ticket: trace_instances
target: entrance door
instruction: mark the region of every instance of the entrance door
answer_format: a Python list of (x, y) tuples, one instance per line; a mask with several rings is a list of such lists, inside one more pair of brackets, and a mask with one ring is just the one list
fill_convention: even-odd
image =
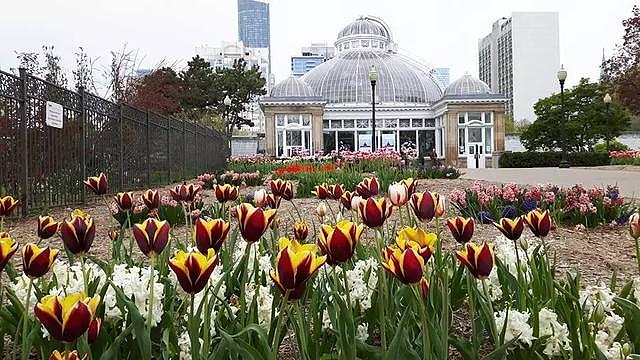
[(479, 127), (469, 127), (467, 130), (468, 139), (467, 144), (467, 168), (484, 168), (485, 166), (484, 142), (483, 137), (484, 135), (483, 128)]
[(292, 130), (288, 129), (283, 132), (285, 133), (283, 146), (284, 150), (284, 156), (288, 157), (297, 156), (306, 156), (310, 155), (311, 145), (311, 139), (309, 130)]

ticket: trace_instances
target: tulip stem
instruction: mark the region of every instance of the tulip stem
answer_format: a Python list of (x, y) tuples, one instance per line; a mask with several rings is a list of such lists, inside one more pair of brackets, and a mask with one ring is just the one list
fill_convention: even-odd
[(3, 216), (1, 217), (0, 218), (0, 231), (4, 231), (4, 216)]
[(189, 333), (191, 345), (191, 359), (199, 359), (199, 340), (198, 335), (196, 332), (197, 327), (194, 321), (194, 310), (195, 294), (191, 293), (190, 296), (190, 301), (189, 324)]
[[(386, 320), (385, 316), (386, 306), (385, 302), (386, 294), (386, 279), (384, 271), (379, 272), (378, 283), (378, 304), (379, 322), (381, 337), (381, 345), (384, 352), (386, 352), (387, 348), (386, 335)], [(382, 248), (381, 239), (379, 239), (383, 237), (382, 229), (378, 229), (375, 231), (376, 237), (376, 242), (377, 248), (376, 255), (381, 263), (383, 261), (382, 257)]]
[(417, 286), (412, 287), (416, 300), (418, 303), (420, 312), (421, 320), (421, 324), (423, 348), (423, 359), (430, 359), (430, 343), (428, 335), (428, 326), (426, 313), (425, 309), (424, 300), (421, 293), (420, 285), (415, 285)]
[(30, 298), (31, 290), (33, 282), (33, 278), (29, 277), (26, 300), (25, 311), (23, 315), (24, 319), (22, 325), (22, 350), (23, 358), (25, 358), (25, 354), (29, 355), (28, 354), (30, 349), (26, 347), (28, 346), (26, 342), (28, 334), (28, 320), (29, 320), (28, 316), (30, 305)]
[(282, 325), (288, 305), (288, 301), (291, 290), (287, 290), (282, 300), (279, 313), (277, 322), (272, 343), (272, 357), (274, 360), (277, 359), (278, 352), (280, 343), (280, 333)]
[(638, 265), (638, 269), (640, 273), (640, 237), (636, 237), (638, 238), (635, 238), (636, 256), (636, 260)]
[(347, 304), (349, 308), (350, 310), (352, 305), (351, 303), (350, 292), (348, 284), (347, 274), (346, 269), (342, 268), (341, 270), (342, 270), (344, 284), (347, 301)]
[(154, 296), (154, 279), (155, 271), (154, 267), (155, 263), (155, 255), (152, 255), (150, 259), (149, 274), (149, 283), (148, 287), (149, 295), (149, 303), (147, 317), (147, 329), (149, 334), (149, 338), (151, 338), (151, 328), (152, 330), (151, 321), (153, 312)]
[(65, 360), (69, 360), (71, 349), (71, 344), (69, 343), (65, 343)]
[(251, 245), (253, 244), (247, 242), (246, 245), (244, 254), (240, 264), (242, 273), (242, 281), (240, 284), (240, 301), (241, 309), (242, 325), (244, 326), (246, 318), (245, 317), (246, 301), (245, 296), (247, 279), (248, 275), (248, 267), (247, 269), (249, 254), (251, 250)]
[(299, 219), (302, 220), (303, 220), (303, 219), (299, 211), (299, 210), (295, 204), (292, 198), (291, 200), (289, 200), (297, 214)]
[[(486, 279), (484, 278), (480, 281), (482, 282), (483, 292), (492, 314), (494, 313), (492, 301), (486, 283)], [(497, 329), (495, 322), (495, 319), (491, 319), (489, 325), (492, 337), (495, 345), (497, 346), (499, 341), (499, 337)]]
[[(133, 241), (134, 235), (133, 237), (133, 232), (131, 232), (130, 241), (129, 240), (128, 259), (128, 265), (131, 266), (132, 264), (132, 257)], [(125, 232), (127, 228), (131, 228), (131, 224), (130, 213), (129, 211), (126, 212), (127, 216), (126, 223), (127, 224), (124, 230)]]
[(85, 264), (85, 258), (84, 253), (82, 253), (78, 256), (80, 257), (81, 269), (83, 277), (83, 282), (85, 295), (89, 297), (89, 289), (87, 276)]
[(475, 294), (477, 290), (474, 288), (475, 284), (475, 279), (469, 271), (467, 274), (467, 290), (469, 297), (469, 306), (470, 314), (472, 329), (472, 345), (474, 352), (474, 356), (478, 356), (479, 349), (480, 343), (480, 336), (477, 325), (475, 317), (476, 317), (476, 308)]

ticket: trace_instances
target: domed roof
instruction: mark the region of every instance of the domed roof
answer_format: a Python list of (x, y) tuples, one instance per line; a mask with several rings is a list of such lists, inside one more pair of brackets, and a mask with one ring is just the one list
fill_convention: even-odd
[(319, 65), (303, 76), (301, 80), (311, 87), (312, 91), (329, 103), (371, 103), (371, 85), (368, 74), (372, 65), (376, 68), (378, 76), (376, 87), (376, 97), (379, 103), (433, 103), (443, 96), (440, 88), (430, 74), (428, 69), (424, 68), (417, 63), (406, 57), (392, 52), (353, 50), (337, 54), (335, 57)]
[(355, 35), (374, 35), (384, 37), (391, 41), (391, 34), (387, 25), (381, 20), (371, 16), (362, 16), (346, 26), (338, 33), (338, 40), (344, 37)]
[(454, 81), (445, 89), (444, 96), (457, 96), (480, 95), (492, 94), (490, 87), (487, 84), (480, 80), (471, 76), (468, 72), (458, 79)]
[(271, 89), (270, 96), (276, 98), (301, 97), (311, 97), (315, 96), (313, 90), (308, 85), (292, 76), (278, 83)]

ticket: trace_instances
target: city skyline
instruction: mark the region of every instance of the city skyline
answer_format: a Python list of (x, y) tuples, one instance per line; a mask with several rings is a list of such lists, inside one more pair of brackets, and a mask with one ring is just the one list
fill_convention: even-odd
[[(616, 43), (621, 41), (622, 30), (621, 21), (630, 15), (634, 1), (628, 0), (613, 3), (604, 8), (595, 2), (584, 4), (576, 8), (566, 4), (551, 1), (523, 2), (514, 5), (506, 1), (496, 1), (490, 4), (477, 4), (468, 0), (456, 3), (442, 2), (427, 5), (413, 1), (410, 7), (398, 7), (386, 2), (355, 1), (347, 3), (329, 0), (313, 7), (299, 7), (300, 1), (280, 0), (270, 2), (272, 59), (272, 69), (277, 82), (289, 76), (291, 67), (290, 58), (299, 52), (300, 47), (312, 42), (326, 42), (332, 45), (342, 25), (364, 14), (381, 15), (394, 29), (394, 37), (401, 51), (433, 67), (450, 67), (452, 79), (467, 72), (478, 76), (477, 51), (477, 40), (487, 32), (494, 21), (515, 11), (558, 11), (560, 16), (560, 61), (569, 70), (568, 87), (577, 82), (581, 76), (597, 79), (603, 47), (607, 56), (611, 54)], [(42, 45), (54, 45), (66, 71), (70, 73), (74, 60), (73, 54), (80, 45), (103, 66), (108, 63), (110, 50), (120, 50), (125, 42), (130, 49), (137, 49), (143, 58), (142, 67), (151, 67), (163, 60), (180, 68), (194, 55), (196, 46), (236, 40), (238, 36), (236, 0), (229, 0), (216, 4), (201, 0), (196, 0), (188, 7), (167, 0), (160, 7), (154, 2), (143, 0), (132, 4), (124, 1), (96, 1), (96, 6), (89, 11), (77, 5), (78, 1), (54, 2), (27, 0), (22, 2), (2, 5), (11, 15), (0, 25), (3, 47), (0, 51), (0, 65), (5, 72), (17, 65), (14, 51), (39, 51)], [(331, 11), (333, 2), (340, 5), (341, 12)], [(454, 26), (464, 20), (465, 26)], [(7, 32), (21, 36), (6, 36)], [(312, 9), (315, 16), (307, 16)], [(592, 26), (596, 21), (600, 26)]]

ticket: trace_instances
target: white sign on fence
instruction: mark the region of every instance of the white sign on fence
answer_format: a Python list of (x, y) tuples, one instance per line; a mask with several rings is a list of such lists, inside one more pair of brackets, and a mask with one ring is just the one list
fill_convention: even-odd
[(64, 128), (63, 127), (63, 105), (54, 102), (47, 101), (46, 106), (46, 114), (45, 121), (46, 125), (60, 129)]

